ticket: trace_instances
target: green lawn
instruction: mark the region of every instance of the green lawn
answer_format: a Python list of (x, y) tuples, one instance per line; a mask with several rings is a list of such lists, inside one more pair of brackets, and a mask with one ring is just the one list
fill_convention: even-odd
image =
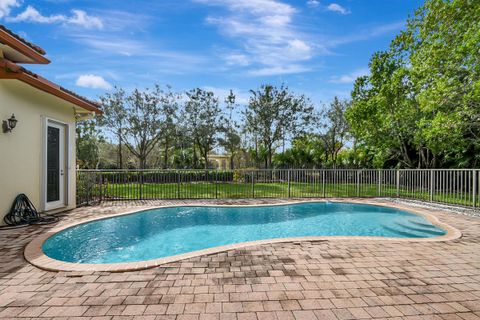
[[(356, 196), (369, 197), (378, 196), (378, 186), (360, 186), (358, 190), (356, 184), (326, 184), (296, 183), (291, 183), (289, 192), (288, 183), (255, 183), (254, 185), (247, 183), (200, 183), (187, 183), (183, 184), (169, 183), (164, 184), (146, 183), (142, 185), (138, 184), (114, 184), (104, 185), (102, 192), (104, 198), (131, 199), (160, 199), (183, 198), (187, 199), (194, 198), (268, 198), (277, 197), (281, 198), (296, 197), (352, 197)], [(396, 191), (392, 188), (383, 189), (393, 196)]]
[[(173, 183), (145, 183), (141, 185), (137, 183), (129, 184), (125, 183), (97, 185), (87, 191), (78, 189), (79, 203), (87, 202), (83, 199), (91, 200), (96, 199), (110, 200), (131, 199), (208, 199), (247, 198), (301, 198), (316, 197), (320, 198), (345, 197), (395, 197), (397, 192), (395, 185), (380, 185), (380, 193), (378, 185), (371, 184), (358, 186), (354, 183), (333, 184), (311, 183), (291, 183), (289, 190), (287, 182), (255, 183), (253, 187), (251, 183), (216, 183), (200, 182), (194, 183), (190, 182), (181, 184)], [(432, 198), (436, 202), (459, 205), (472, 206), (472, 199), (463, 194), (453, 193), (435, 193)], [(430, 197), (428, 191), (415, 192), (401, 188), (399, 194), (401, 198), (408, 198), (428, 201)]]

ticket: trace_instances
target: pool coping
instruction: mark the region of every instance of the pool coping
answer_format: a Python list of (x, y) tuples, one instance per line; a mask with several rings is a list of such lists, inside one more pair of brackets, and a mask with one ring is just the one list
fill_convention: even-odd
[[(162, 206), (149, 206), (135, 209), (120, 213), (87, 219), (53, 228), (35, 238), (25, 247), (24, 256), (29, 263), (43, 270), (52, 271), (97, 272), (121, 272), (143, 270), (186, 259), (207, 255), (253, 246), (286, 242), (319, 241), (385, 241), (408, 242), (434, 242), (454, 240), (459, 238), (463, 235), (459, 230), (439, 220), (432, 212), (441, 212), (437, 210), (415, 207), (403, 204), (394, 203), (387, 200), (348, 198), (333, 198), (331, 199), (318, 199), (294, 200), (286, 202), (274, 203), (230, 204), (207, 204), (203, 203), (160, 205)], [(72, 227), (94, 221), (132, 214), (158, 208), (183, 207), (239, 207), (280, 206), (303, 203), (314, 203), (316, 202), (353, 203), (388, 207), (402, 210), (422, 216), (434, 225), (442, 228), (448, 232), (444, 235), (430, 238), (406, 238), (359, 236), (319, 236), (279, 238), (251, 241), (209, 248), (172, 256), (150, 260), (134, 262), (103, 264), (89, 264), (65, 262), (48, 257), (42, 250), (43, 243), (50, 237), (59, 232)], [(263, 199), (255, 199), (259, 202)]]

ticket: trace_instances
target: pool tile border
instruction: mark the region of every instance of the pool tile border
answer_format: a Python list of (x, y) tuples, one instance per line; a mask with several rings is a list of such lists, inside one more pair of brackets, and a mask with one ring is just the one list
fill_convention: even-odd
[[(37, 237), (25, 247), (24, 256), (29, 263), (41, 269), (49, 271), (99, 272), (119, 272), (134, 271), (152, 268), (162, 265), (190, 258), (218, 253), (253, 246), (286, 242), (317, 241), (357, 241), (361, 240), (376, 241), (415, 242), (433, 242), (454, 240), (462, 236), (460, 230), (440, 221), (434, 214), (437, 210), (422, 208), (396, 203), (382, 199), (335, 198), (333, 199), (319, 199), (297, 200), (279, 203), (257, 203), (262, 199), (252, 199), (252, 204), (207, 204), (203, 203), (179, 204), (143, 207), (125, 212), (85, 220), (56, 227)], [(63, 230), (92, 221), (101, 220), (158, 208), (194, 206), (237, 207), (266, 206), (279, 206), (314, 202), (325, 202), (365, 204), (395, 208), (407, 211), (424, 217), (433, 224), (447, 230), (446, 235), (432, 238), (402, 238), (380, 237), (350, 236), (326, 236), (304, 237), (282, 238), (252, 241), (210, 248), (173, 256), (151, 260), (136, 262), (105, 264), (86, 264), (65, 262), (51, 258), (45, 255), (42, 249), (43, 243), (50, 237)]]

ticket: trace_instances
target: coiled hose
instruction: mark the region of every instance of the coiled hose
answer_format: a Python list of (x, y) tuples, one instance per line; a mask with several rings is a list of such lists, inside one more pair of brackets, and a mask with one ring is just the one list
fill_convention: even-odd
[(33, 204), (25, 194), (19, 194), (15, 199), (9, 212), (4, 218), (5, 223), (10, 226), (17, 226), (33, 224), (48, 224), (53, 223), (58, 221), (58, 217), (48, 216), (43, 216), (38, 212)]

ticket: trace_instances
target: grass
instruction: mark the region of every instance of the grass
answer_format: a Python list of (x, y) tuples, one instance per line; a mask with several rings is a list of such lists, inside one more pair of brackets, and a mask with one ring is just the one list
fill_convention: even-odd
[[(150, 183), (114, 184), (96, 185), (87, 192), (79, 189), (78, 193), (79, 197), (78, 203), (85, 203), (81, 199), (127, 200), (146, 199), (216, 199), (265, 198), (307, 198), (362, 197), (396, 197), (397, 190), (395, 185), (381, 185), (379, 191), (379, 186), (375, 184), (357, 185), (353, 183), (321, 184), (323, 183), (291, 183), (289, 188), (287, 182), (270, 182), (266, 183), (258, 182), (253, 185), (249, 183), (228, 183), (191, 182), (182, 184), (172, 183)], [(464, 194), (454, 193), (435, 193), (432, 201), (455, 205), (472, 206), (472, 199)], [(402, 198), (406, 198), (429, 201), (431, 196), (428, 191), (416, 191), (400, 189), (398, 194)]]
[[(187, 199), (196, 198), (265, 198), (312, 197), (353, 197), (357, 196), (368, 197), (378, 196), (378, 186), (360, 186), (357, 191), (357, 184), (329, 184), (291, 183), (289, 191), (288, 183), (255, 183), (255, 185), (247, 183), (208, 183), (200, 182), (198, 183), (188, 183), (182, 184), (170, 183), (160, 184), (156, 183), (134, 184), (111, 184), (103, 186), (102, 191), (104, 198), (137, 199), (162, 199), (183, 198)], [(392, 197), (396, 191), (392, 188), (382, 188), (384, 194), (386, 190)]]

